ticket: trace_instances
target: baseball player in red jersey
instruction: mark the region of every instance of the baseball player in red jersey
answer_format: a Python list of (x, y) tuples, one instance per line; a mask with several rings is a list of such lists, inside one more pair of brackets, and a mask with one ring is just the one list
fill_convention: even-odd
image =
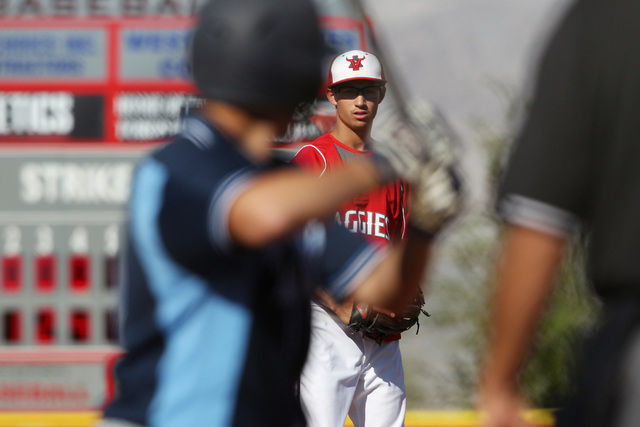
[[(406, 409), (406, 395), (398, 334), (379, 343), (348, 327), (354, 300), (347, 300), (340, 304), (321, 293), (312, 304), (312, 333), (310, 349), (300, 382), (300, 396), (309, 427), (334, 427), (343, 425), (348, 414), (356, 427), (388, 427), (403, 426)], [(337, 56), (331, 63), (327, 98), (336, 108), (336, 124), (333, 130), (300, 149), (292, 160), (294, 164), (315, 170), (321, 175), (329, 170), (342, 167), (352, 159), (369, 155), (368, 147), (373, 123), (380, 103), (384, 98), (386, 82), (380, 60), (371, 53), (354, 49)], [(405, 231), (407, 216), (408, 187), (399, 179), (346, 202), (336, 214), (336, 221), (354, 233), (361, 234), (371, 241), (385, 244), (391, 240), (402, 239)]]

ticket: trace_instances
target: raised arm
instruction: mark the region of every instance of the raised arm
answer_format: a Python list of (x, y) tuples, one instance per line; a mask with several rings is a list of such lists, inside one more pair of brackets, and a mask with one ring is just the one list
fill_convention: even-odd
[(491, 313), (490, 330), (490, 342), (482, 379), (480, 402), (482, 408), (487, 414), (486, 427), (510, 427), (527, 425), (520, 417), (520, 412), (525, 406), (517, 387), (517, 376), (525, 358), (531, 347), (534, 334), (553, 284), (553, 278), (565, 247), (565, 238), (523, 227), (511, 225), (507, 230), (504, 240), (501, 259), (498, 267), (496, 292)]
[(371, 161), (363, 159), (353, 163), (347, 168), (342, 168), (323, 175), (320, 179), (315, 172), (289, 168), (260, 176), (251, 182), (237, 198), (231, 207), (229, 215), (229, 230), (234, 241), (248, 247), (260, 247), (272, 241), (282, 238), (300, 230), (309, 220), (326, 218), (333, 214), (344, 200), (361, 193), (383, 182), (383, 178)]

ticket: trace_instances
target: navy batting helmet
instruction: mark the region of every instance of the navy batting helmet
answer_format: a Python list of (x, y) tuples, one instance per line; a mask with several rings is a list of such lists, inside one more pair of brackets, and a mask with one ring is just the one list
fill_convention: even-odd
[(302, 102), (313, 99), (317, 93), (322, 80), (322, 61), (325, 50), (315, 9), (310, 0), (214, 0), (208, 2), (201, 10), (198, 24), (193, 36), (191, 51), (192, 74), (196, 85), (204, 97), (224, 101), (260, 115), (289, 114)]

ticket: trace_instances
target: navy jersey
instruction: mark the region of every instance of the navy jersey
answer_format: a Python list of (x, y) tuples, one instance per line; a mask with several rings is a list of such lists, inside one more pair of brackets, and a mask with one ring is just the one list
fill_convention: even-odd
[(123, 316), (122, 344), (126, 352), (116, 368), (117, 397), (106, 409), (104, 416), (151, 426), (280, 426), (304, 424), (294, 388), (306, 355), (309, 335), (309, 298), (315, 286), (323, 286), (338, 300), (350, 293), (356, 275), (375, 265), (379, 257), (375, 249), (341, 227), (312, 223), (301, 235), (261, 249), (249, 249), (238, 246), (230, 239), (227, 222), (230, 206), (246, 185), (266, 168), (252, 163), (208, 124), (197, 118), (189, 118), (182, 136), (141, 161), (136, 170), (129, 206), (128, 248), (122, 310)]

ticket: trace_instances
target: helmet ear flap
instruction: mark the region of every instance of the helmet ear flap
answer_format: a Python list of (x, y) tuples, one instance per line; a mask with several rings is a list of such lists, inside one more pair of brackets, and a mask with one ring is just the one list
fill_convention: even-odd
[(201, 9), (198, 23), (193, 34), (191, 48), (191, 65), (193, 81), (204, 97), (229, 103), (261, 116), (292, 114), (299, 102), (314, 100), (322, 81), (322, 60), (325, 50), (314, 6), (310, 0), (209, 0)]

